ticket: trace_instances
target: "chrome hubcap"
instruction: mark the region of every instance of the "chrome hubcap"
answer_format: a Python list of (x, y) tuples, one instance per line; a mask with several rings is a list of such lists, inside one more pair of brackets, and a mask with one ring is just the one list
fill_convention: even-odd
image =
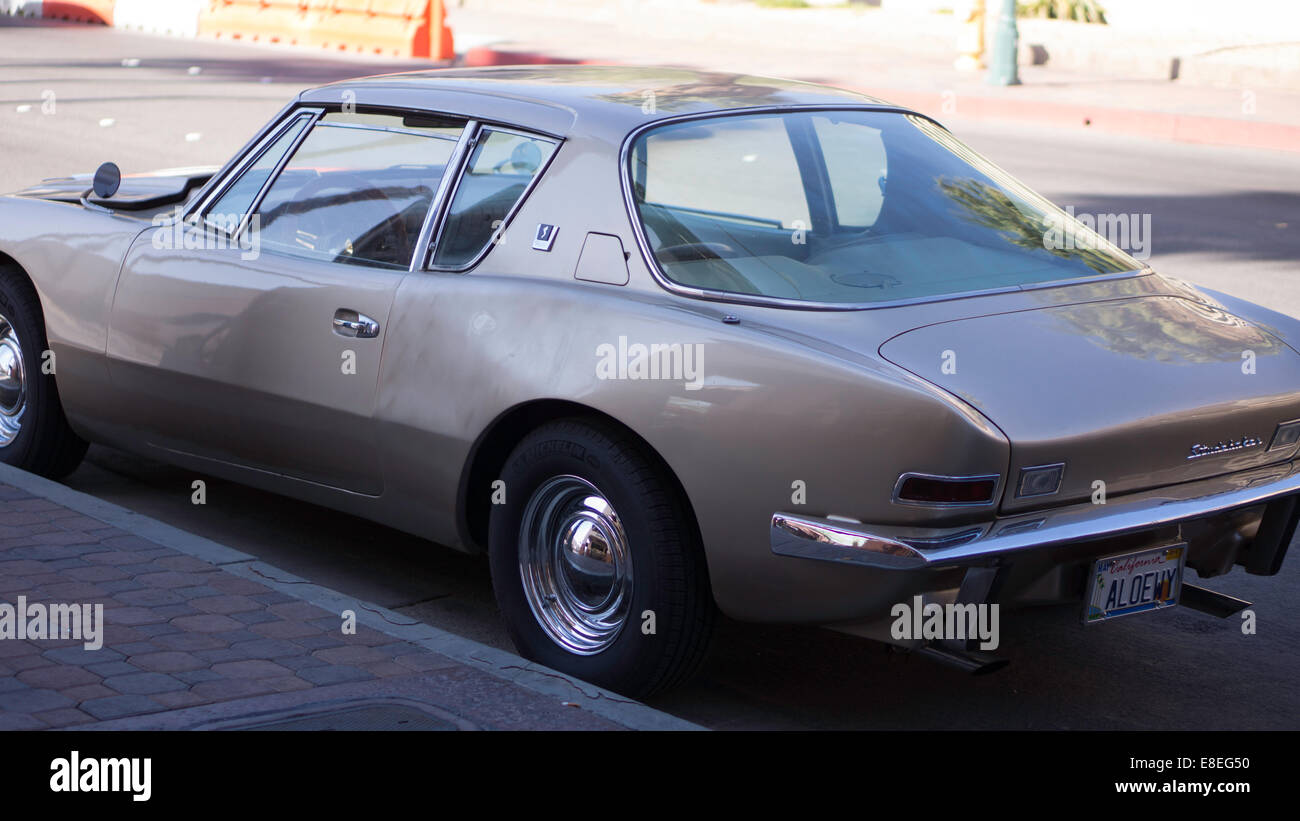
[(9, 445), (19, 434), (27, 400), (23, 352), (15, 329), (12, 324), (4, 315), (0, 314), (0, 447)]
[(520, 569), (525, 595), (535, 618), (552, 640), (574, 654), (593, 655), (611, 645), (627, 620), (631, 604), (632, 584), (631, 556), (623, 526), (612, 505), (594, 485), (579, 477), (567, 475), (551, 478), (536, 490), (525, 508), (520, 533)]

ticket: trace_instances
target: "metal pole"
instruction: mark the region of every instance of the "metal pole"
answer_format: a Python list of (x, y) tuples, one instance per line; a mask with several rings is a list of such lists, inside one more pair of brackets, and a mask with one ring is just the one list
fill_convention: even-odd
[(1016, 0), (991, 0), (992, 12), (992, 45), (986, 82), (991, 85), (1006, 86), (1020, 84), (1017, 61), (1018, 43), (1018, 33), (1016, 21)]

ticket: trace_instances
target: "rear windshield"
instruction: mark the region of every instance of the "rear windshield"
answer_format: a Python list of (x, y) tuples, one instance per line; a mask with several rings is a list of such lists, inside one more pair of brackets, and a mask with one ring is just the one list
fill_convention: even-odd
[(632, 145), (630, 170), (635, 204), (649, 246), (663, 274), (676, 284), (714, 292), (812, 302), (856, 304), (938, 296), (1131, 271), (1144, 266), (922, 117), (894, 112), (838, 110), (716, 117), (662, 126), (641, 134)]

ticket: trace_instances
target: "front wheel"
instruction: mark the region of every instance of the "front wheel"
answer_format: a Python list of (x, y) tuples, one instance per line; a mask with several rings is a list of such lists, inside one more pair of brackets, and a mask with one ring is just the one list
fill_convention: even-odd
[(57, 479), (71, 472), (81, 461), (88, 445), (70, 429), (64, 415), (53, 376), (43, 355), (47, 345), (39, 300), (30, 283), (12, 267), (0, 267), (0, 461), (31, 472)]
[(564, 420), (547, 424), (527, 436), (512, 453), (503, 472), (505, 502), (493, 506), (489, 526), (489, 553), (495, 595), (513, 640), (524, 657), (621, 693), (641, 698), (686, 680), (698, 667), (706, 652), (715, 613), (695, 525), (679, 489), (633, 437), (612, 427), (582, 420)]

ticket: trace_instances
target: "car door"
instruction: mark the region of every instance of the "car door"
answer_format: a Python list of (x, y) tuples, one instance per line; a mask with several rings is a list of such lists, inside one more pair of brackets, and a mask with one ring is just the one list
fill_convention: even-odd
[(133, 407), (133, 423), (152, 445), (370, 495), (381, 493), (383, 482), (372, 419), (380, 364), (393, 298), (427, 232), (432, 202), (465, 132), (465, 122), (414, 114), (315, 110), (296, 113), (266, 138), (191, 219), (143, 232), (125, 258), (111, 313), (108, 350), (112, 382)]

